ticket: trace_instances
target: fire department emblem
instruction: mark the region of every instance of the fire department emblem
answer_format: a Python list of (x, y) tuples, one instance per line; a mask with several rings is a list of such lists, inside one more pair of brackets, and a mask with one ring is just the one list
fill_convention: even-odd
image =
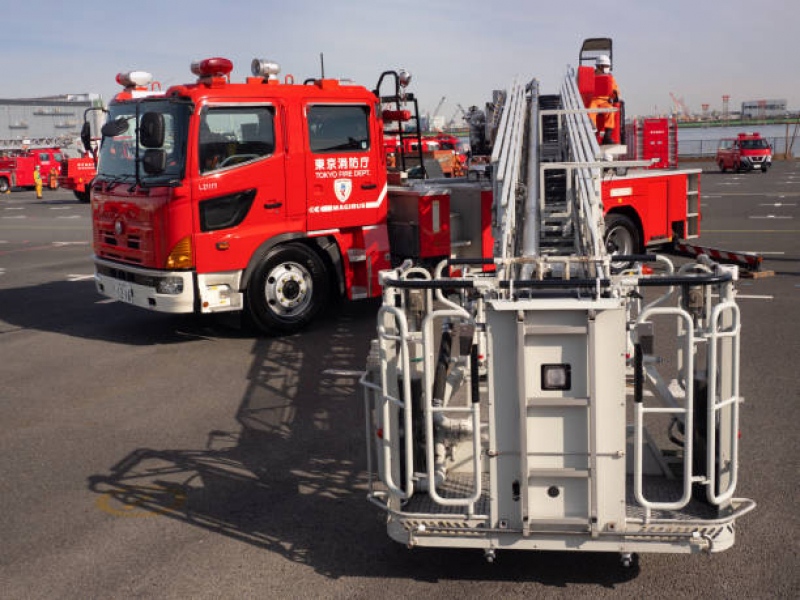
[(352, 180), (348, 179), (336, 179), (334, 182), (334, 191), (336, 196), (339, 201), (343, 203), (347, 201), (351, 194), (352, 190)]

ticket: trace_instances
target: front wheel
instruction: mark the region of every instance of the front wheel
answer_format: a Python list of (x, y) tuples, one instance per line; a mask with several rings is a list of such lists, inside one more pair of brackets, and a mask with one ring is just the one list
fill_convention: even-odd
[(292, 333), (305, 327), (319, 311), (326, 301), (328, 294), (328, 278), (324, 263), (314, 251), (301, 244), (285, 244), (272, 249), (263, 260), (254, 273), (247, 289), (247, 307), (248, 315), (255, 326), (263, 332), (279, 331), (285, 333)]
[(87, 188), (86, 190), (82, 192), (74, 190), (74, 194), (78, 201), (82, 203), (88, 203), (90, 200), (90, 192)]
[[(604, 239), (606, 248), (610, 255), (618, 254), (629, 255), (638, 253), (640, 249), (640, 242), (638, 229), (633, 221), (628, 217), (622, 214), (608, 214), (605, 219), (606, 230)], [(621, 261), (612, 261), (611, 265), (613, 270), (617, 272), (632, 266), (632, 263)]]
[(720, 161), (719, 164), (719, 168), (721, 173), (725, 173), (727, 170), (724, 161)]
[(770, 165), (769, 164), (765, 162), (764, 164), (763, 162), (761, 169), (762, 169), (762, 173), (766, 174), (768, 170)]
[(5, 178), (0, 178), (0, 193), (6, 193), (10, 188), (8, 180)]

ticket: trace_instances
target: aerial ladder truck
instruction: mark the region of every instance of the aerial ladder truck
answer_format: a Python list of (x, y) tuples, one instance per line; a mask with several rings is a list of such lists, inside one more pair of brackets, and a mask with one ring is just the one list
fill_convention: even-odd
[[(661, 254), (611, 255), (604, 240), (603, 178), (615, 170), (649, 166), (649, 161), (610, 161), (598, 144), (588, 112), (582, 101), (574, 69), (569, 69), (557, 94), (540, 94), (538, 82), (515, 80), (502, 96), (491, 162), (493, 257), (444, 259), (432, 270), (410, 261), (380, 273), (383, 301), (363, 378), (370, 501), (386, 512), (388, 536), (409, 546), (482, 549), (490, 562), (498, 549), (618, 552), (627, 567), (640, 552), (682, 553), (723, 551), (734, 544), (736, 520), (756, 506), (752, 500), (737, 497), (740, 392), (739, 381), (740, 312), (734, 295), (738, 267), (715, 264), (706, 257), (678, 266)], [(417, 182), (434, 194), (436, 181)]]

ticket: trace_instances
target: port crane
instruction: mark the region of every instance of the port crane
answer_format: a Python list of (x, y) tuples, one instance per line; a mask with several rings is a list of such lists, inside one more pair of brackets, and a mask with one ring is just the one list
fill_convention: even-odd
[[(736, 267), (718, 265), (704, 257), (679, 267), (662, 255), (613, 256), (628, 265), (616, 270), (605, 244), (601, 184), (620, 169), (647, 166), (649, 161), (609, 161), (599, 145), (570, 68), (557, 94), (541, 94), (537, 80), (515, 80), (504, 93), (491, 158), (493, 258), (445, 259), (432, 269), (410, 261), (380, 274), (383, 302), (364, 377), (369, 486), (368, 499), (387, 512), (387, 534), (410, 547), (480, 548), (492, 562), (498, 549), (620, 552), (623, 565), (630, 565), (638, 552), (717, 552), (733, 546), (736, 520), (756, 506), (752, 500), (735, 497), (738, 475), (740, 313), (735, 300)], [(668, 323), (678, 336), (657, 346), (656, 323)], [(420, 182), (419, 193), (436, 194), (437, 182)], [(652, 432), (663, 422), (669, 430), (657, 439)], [(674, 356), (656, 352), (675, 345)]]
[(446, 100), (446, 96), (442, 96), (433, 112), (430, 117), (428, 125), (429, 129), (433, 129), (434, 125), (432, 124), (438, 115), (443, 105)]
[(683, 115), (683, 117), (690, 120), (693, 116), (690, 110), (684, 101), (682, 97), (678, 98), (674, 93), (670, 92), (670, 96), (674, 106), (674, 110), (676, 115)]
[(448, 121), (448, 126), (452, 127), (458, 117), (460, 114), (466, 123), (467, 117), (467, 112), (460, 103), (457, 103), (455, 109), (452, 114), (452, 115)]

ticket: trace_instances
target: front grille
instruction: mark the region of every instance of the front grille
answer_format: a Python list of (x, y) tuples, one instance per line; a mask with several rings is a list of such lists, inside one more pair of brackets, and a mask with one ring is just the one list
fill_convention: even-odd
[(97, 265), (96, 269), (99, 274), (119, 280), (149, 287), (156, 287), (157, 284), (160, 278), (152, 276), (139, 274), (105, 265)]

